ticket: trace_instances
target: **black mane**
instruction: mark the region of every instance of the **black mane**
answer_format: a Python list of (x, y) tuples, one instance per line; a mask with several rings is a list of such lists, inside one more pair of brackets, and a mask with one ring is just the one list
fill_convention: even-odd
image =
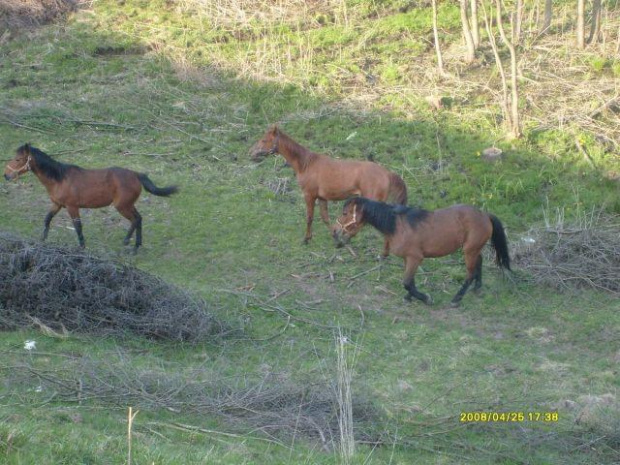
[(363, 209), (363, 217), (364, 221), (370, 224), (384, 234), (394, 234), (396, 229), (396, 220), (398, 216), (405, 215), (408, 222), (411, 226), (415, 226), (426, 218), (429, 213), (429, 211), (415, 207), (409, 207), (401, 205), (389, 204), (382, 202), (375, 201), (361, 197), (349, 199), (345, 204), (345, 207), (353, 202), (358, 205)]
[(36, 171), (38, 170), (45, 176), (59, 182), (65, 178), (69, 170), (73, 168), (82, 169), (75, 165), (62, 163), (57, 161), (37, 148), (26, 145), (18, 148), (18, 152), (28, 149), (35, 162), (33, 165), (33, 170)]
[(394, 205), (393, 209), (396, 215), (406, 215), (407, 222), (413, 227), (414, 227), (421, 222), (424, 221), (430, 212), (427, 210), (417, 207), (413, 206), (409, 207), (401, 205)]

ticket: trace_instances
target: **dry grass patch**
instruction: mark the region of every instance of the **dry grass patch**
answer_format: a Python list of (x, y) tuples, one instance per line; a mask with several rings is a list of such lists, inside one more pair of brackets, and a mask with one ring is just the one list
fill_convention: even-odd
[(4, 31), (17, 31), (21, 29), (35, 27), (52, 22), (72, 11), (76, 9), (81, 1), (78, 0), (0, 0), (0, 33)]

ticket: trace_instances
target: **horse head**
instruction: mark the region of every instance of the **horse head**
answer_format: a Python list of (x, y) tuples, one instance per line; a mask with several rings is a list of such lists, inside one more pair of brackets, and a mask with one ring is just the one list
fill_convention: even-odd
[(12, 180), (17, 178), (21, 175), (31, 170), (32, 168), (33, 157), (32, 157), (30, 144), (25, 144), (17, 149), (15, 158), (8, 163), (5, 168), (4, 174), (5, 180)]
[(342, 215), (336, 220), (336, 223), (332, 227), (332, 234), (337, 248), (343, 247), (345, 245), (355, 236), (364, 225), (363, 218), (363, 205), (361, 205), (359, 198), (353, 198), (345, 202)]
[(249, 153), (251, 159), (256, 162), (263, 160), (266, 156), (278, 153), (279, 146), (280, 132), (277, 125), (273, 125), (263, 136), (263, 137), (252, 146)]

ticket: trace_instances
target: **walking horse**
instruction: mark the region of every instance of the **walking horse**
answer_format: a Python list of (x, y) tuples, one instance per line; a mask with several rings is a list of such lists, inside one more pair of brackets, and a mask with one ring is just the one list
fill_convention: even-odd
[[(407, 189), (403, 180), (396, 174), (373, 162), (365, 161), (333, 159), (325, 155), (312, 152), (298, 143), (274, 124), (250, 150), (250, 157), (255, 161), (259, 161), (272, 154), (281, 154), (296, 173), (297, 180), (303, 192), (306, 205), (306, 231), (303, 243), (308, 243), (312, 237), (312, 226), (315, 204), (318, 199), (322, 221), (330, 228), (330, 224), (327, 201), (345, 200), (353, 196), (360, 196), (380, 201), (390, 201), (404, 206), (407, 202)], [(384, 256), (389, 254), (386, 241)]]
[(338, 219), (332, 233), (337, 246), (342, 246), (358, 233), (367, 222), (384, 235), (391, 253), (404, 259), (405, 265), (403, 284), (407, 291), (406, 300), (416, 298), (427, 304), (433, 304), (430, 295), (421, 292), (416, 288), (414, 276), (424, 258), (446, 256), (462, 247), (464, 256), (467, 275), (464, 283), (452, 300), (452, 306), (457, 306), (470, 286), (474, 281), (474, 291), (478, 291), (482, 283), (482, 249), (489, 239), (496, 253), (496, 262), (499, 267), (510, 270), (510, 260), (505, 232), (501, 222), (496, 216), (482, 212), (473, 206), (457, 205), (433, 211), (397, 205), (392, 205), (363, 198), (353, 198), (345, 202), (342, 215)]
[(33, 172), (46, 189), (53, 204), (44, 220), (43, 241), (47, 238), (52, 219), (62, 208), (66, 208), (72, 220), (81, 248), (85, 244), (79, 212), (79, 208), (99, 208), (113, 205), (119, 213), (130, 221), (131, 225), (123, 243), (128, 245), (135, 230), (135, 252), (142, 244), (142, 218), (135, 206), (143, 187), (149, 192), (157, 196), (168, 196), (178, 191), (176, 186), (160, 188), (154, 185), (147, 175), (127, 169), (115, 167), (102, 169), (85, 169), (78, 166), (59, 162), (38, 149), (26, 144), (17, 149), (15, 158), (6, 165), (4, 176), (6, 180), (12, 180), (29, 171)]

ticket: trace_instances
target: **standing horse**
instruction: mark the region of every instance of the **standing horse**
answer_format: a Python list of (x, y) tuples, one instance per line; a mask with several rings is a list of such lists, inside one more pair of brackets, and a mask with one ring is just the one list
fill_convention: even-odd
[(366, 222), (379, 230), (385, 237), (393, 254), (405, 259), (405, 270), (403, 284), (408, 293), (405, 297), (408, 301), (414, 297), (427, 304), (432, 304), (432, 297), (417, 290), (414, 278), (417, 269), (424, 258), (444, 256), (463, 248), (467, 275), (465, 282), (452, 300), (452, 305), (457, 307), (473, 280), (475, 292), (480, 289), (482, 282), (482, 259), (481, 250), (489, 239), (496, 253), (496, 262), (498, 266), (510, 270), (510, 260), (505, 232), (501, 222), (496, 216), (482, 212), (474, 207), (466, 205), (458, 205), (434, 211), (392, 205), (363, 198), (351, 198), (344, 204), (342, 216), (338, 218), (333, 234), (337, 247), (341, 246), (358, 232)]
[[(327, 200), (344, 200), (355, 195), (381, 201), (389, 200), (404, 206), (407, 202), (407, 191), (405, 183), (398, 175), (387, 170), (378, 164), (368, 161), (336, 160), (324, 155), (312, 152), (300, 145), (274, 125), (264, 135), (250, 150), (250, 156), (255, 161), (261, 161), (265, 156), (280, 153), (294, 170), (305, 199), (307, 212), (307, 226), (304, 242), (308, 243), (312, 236), (311, 226), (313, 221), (315, 203), (318, 198), (321, 217), (324, 223), (330, 228)], [(386, 247), (383, 255), (388, 256), (389, 251)]]
[(60, 163), (38, 149), (26, 144), (17, 149), (15, 158), (7, 164), (4, 173), (5, 180), (12, 180), (29, 171), (33, 172), (45, 187), (53, 204), (45, 218), (42, 240), (46, 240), (52, 219), (62, 208), (66, 208), (72, 220), (81, 248), (85, 245), (79, 213), (79, 208), (98, 208), (113, 205), (119, 213), (130, 221), (131, 225), (123, 243), (127, 246), (135, 230), (135, 252), (142, 245), (142, 218), (134, 205), (141, 193), (142, 186), (149, 192), (158, 196), (168, 196), (178, 191), (176, 186), (159, 188), (154, 185), (147, 175), (122, 168), (115, 167), (103, 169), (84, 169), (75, 165)]

